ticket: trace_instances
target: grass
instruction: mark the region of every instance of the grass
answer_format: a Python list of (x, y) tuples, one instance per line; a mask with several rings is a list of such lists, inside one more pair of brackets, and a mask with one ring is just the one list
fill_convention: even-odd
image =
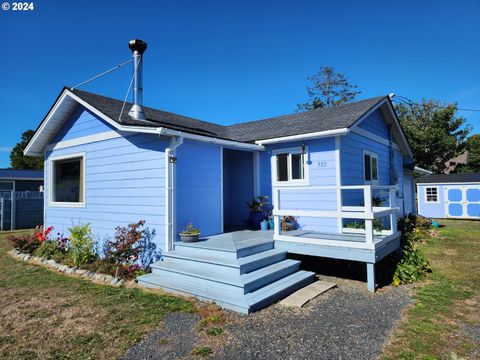
[(413, 289), (414, 305), (408, 309), (392, 338), (391, 343), (385, 348), (384, 359), (439, 359), (474, 358), (480, 354), (475, 352), (480, 348), (480, 344), (469, 333), (469, 329), (474, 329), (480, 325), (480, 221), (440, 220), (446, 226), (441, 228), (438, 236), (419, 246), (431, 263), (433, 271), (426, 281)]
[(5, 238), (6, 234), (1, 234), (0, 239), (0, 319), (0, 359), (19, 359), (51, 358), (56, 359), (94, 359), (118, 358), (147, 332), (158, 327), (166, 314), (176, 311), (194, 311), (194, 305), (190, 302), (176, 297), (142, 291), (138, 289), (118, 288), (94, 284), (88, 281), (74, 278), (50, 271), (40, 266), (32, 265), (17, 261), (5, 253), (10, 249)]
[(201, 356), (206, 356), (212, 353), (213, 351), (210, 347), (206, 346), (198, 346), (193, 350), (193, 354)]

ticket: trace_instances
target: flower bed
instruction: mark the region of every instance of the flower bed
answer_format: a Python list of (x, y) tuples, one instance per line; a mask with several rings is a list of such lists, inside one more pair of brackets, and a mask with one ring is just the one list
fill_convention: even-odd
[(146, 223), (142, 220), (137, 223), (122, 227), (117, 227), (114, 238), (106, 240), (100, 253), (99, 244), (94, 238), (89, 224), (76, 225), (68, 229), (70, 233), (70, 237), (65, 237), (58, 232), (56, 238), (52, 238), (53, 227), (38, 227), (30, 234), (11, 235), (7, 237), (10, 243), (15, 250), (11, 252), (12, 256), (22, 260), (31, 260), (35, 263), (47, 265), (60, 271), (92, 278), (101, 281), (105, 278), (104, 282), (119, 283), (119, 278), (123, 281), (130, 280), (142, 274), (149, 272), (151, 263), (159, 259), (161, 255), (152, 239), (156, 233), (143, 226)]
[(91, 281), (99, 282), (118, 287), (126, 284), (124, 279), (114, 277), (110, 275), (102, 274), (75, 267), (71, 267), (60, 263), (58, 263), (51, 259), (50, 260), (43, 258), (20, 252), (19, 250), (14, 249), (10, 251), (9, 250), (9, 254), (16, 259), (34, 264), (41, 265), (45, 266), (57, 271), (72, 275), (74, 275), (93, 280)]

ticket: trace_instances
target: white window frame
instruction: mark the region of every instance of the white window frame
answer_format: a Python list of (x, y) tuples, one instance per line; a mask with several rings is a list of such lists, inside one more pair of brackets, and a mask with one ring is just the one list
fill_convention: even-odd
[[(308, 149), (306, 145), (304, 148), (304, 152), (302, 151), (302, 147), (297, 147), (278, 149), (272, 150), (271, 165), (272, 182), (273, 186), (277, 187), (288, 186), (304, 186), (309, 184), (309, 180), (308, 153)], [(292, 154), (303, 154), (303, 165), (304, 179), (292, 179), (292, 165), (291, 158)], [(287, 170), (288, 180), (286, 181), (277, 181), (277, 154), (288, 154)]]
[[(48, 183), (49, 199), (49, 206), (53, 207), (81, 208), (86, 206), (86, 155), (84, 151), (79, 153), (74, 153), (63, 155), (49, 157), (48, 161), (49, 175)], [(83, 189), (82, 194), (82, 198), (80, 202), (57, 202), (53, 201), (54, 197), (54, 161), (73, 159), (74, 158), (82, 158), (82, 178), (80, 179), (82, 183), (81, 185)]]
[[(430, 203), (428, 204), (435, 203), (439, 203), (439, 187), (437, 186), (425, 186), (424, 189), (424, 197), (425, 203)], [(436, 189), (436, 201), (429, 201), (427, 197), (427, 189)]]
[[(366, 150), (363, 150), (362, 155), (362, 162), (363, 164), (362, 175), (364, 179), (364, 183), (367, 184), (377, 184), (379, 180), (379, 161), (378, 154), (374, 152)], [(367, 180), (365, 177), (365, 164), (366, 166), (365, 159), (365, 155), (369, 155), (371, 159), (372, 158), (376, 158), (377, 166), (377, 179), (373, 180), (373, 170), (372, 161), (370, 164), (370, 176), (371, 180)]]

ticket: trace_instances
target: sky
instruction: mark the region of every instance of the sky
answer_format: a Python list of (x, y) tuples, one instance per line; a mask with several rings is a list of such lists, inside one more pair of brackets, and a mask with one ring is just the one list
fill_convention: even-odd
[[(139, 38), (149, 43), (144, 58), (144, 105), (222, 124), (229, 124), (292, 113), (298, 104), (306, 101), (307, 77), (317, 72), (321, 66), (333, 66), (361, 90), (360, 99), (395, 93), (419, 102), (424, 98), (457, 103), (462, 108), (480, 109), (480, 1), (429, 1), (304, 1), (300, 0), (250, 1), (179, 0), (135, 1), (79, 1), (33, 0), (33, 10), (25, 11), (0, 10), (1, 55), (0, 60), (0, 168), (9, 166), (9, 150), (18, 142), (23, 131), (36, 128), (50, 108), (64, 85), (73, 86), (130, 58), (129, 39)], [(121, 99), (125, 97), (132, 74), (132, 66), (126, 66), (79, 89)], [(480, 133), (480, 112), (461, 111), (461, 115), (473, 126), (473, 133)]]

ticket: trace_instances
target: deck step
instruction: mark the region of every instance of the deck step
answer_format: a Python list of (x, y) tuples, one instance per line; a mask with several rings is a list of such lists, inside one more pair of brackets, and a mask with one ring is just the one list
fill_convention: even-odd
[(300, 270), (275, 282), (263, 287), (256, 291), (246, 295), (247, 300), (249, 304), (249, 309), (251, 313), (278, 301), (301, 288), (315, 281), (315, 273), (307, 271)]
[(193, 296), (203, 300), (210, 300), (225, 308), (247, 314), (267, 306), (281, 299), (289, 294), (314, 281), (314, 273), (303, 271), (298, 271), (244, 296), (239, 296), (218, 288), (206, 287), (196, 283), (194, 279), (179, 282), (168, 277), (151, 274), (143, 275), (137, 278), (141, 285), (152, 288), (160, 288), (182, 294)]
[(180, 266), (176, 263), (167, 260), (156, 266), (153, 270), (153, 274), (177, 279), (178, 282), (195, 278), (198, 283), (206, 286), (215, 287), (235, 292), (241, 294), (249, 293), (292, 273), (298, 271), (300, 266), (300, 261), (288, 259), (280, 261), (244, 275), (234, 274), (203, 266), (199, 266), (195, 263), (187, 263)]
[(242, 242), (236, 243), (233, 241), (224, 247), (216, 245), (202, 244), (202, 242), (190, 243), (185, 243), (179, 242), (175, 244), (175, 249), (180, 250), (183, 254), (194, 255), (200, 255), (215, 256), (221, 258), (234, 259), (248, 256), (275, 248), (273, 240), (260, 240), (253, 238), (251, 239), (243, 240)]

